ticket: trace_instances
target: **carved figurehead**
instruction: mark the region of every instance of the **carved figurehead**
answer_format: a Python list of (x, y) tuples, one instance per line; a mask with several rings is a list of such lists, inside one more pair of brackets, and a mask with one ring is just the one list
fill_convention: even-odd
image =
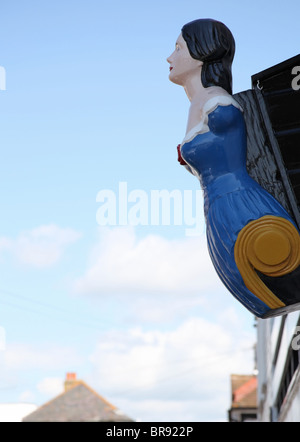
[(298, 275), (300, 266), (300, 237), (294, 220), (276, 199), (249, 176), (246, 166), (247, 142), (246, 128), (242, 109), (232, 96), (232, 77), (231, 68), (235, 51), (235, 41), (230, 31), (223, 23), (210, 19), (199, 19), (185, 25), (177, 39), (174, 52), (166, 59), (170, 65), (169, 79), (174, 83), (183, 87), (190, 102), (190, 107), (186, 132), (178, 148), (178, 160), (187, 170), (199, 179), (204, 195), (204, 207), (208, 247), (211, 258), (217, 273), (228, 290), (255, 316), (262, 318), (283, 314), (300, 308), (300, 292), (292, 285), (285, 284), (283, 290), (282, 278)]

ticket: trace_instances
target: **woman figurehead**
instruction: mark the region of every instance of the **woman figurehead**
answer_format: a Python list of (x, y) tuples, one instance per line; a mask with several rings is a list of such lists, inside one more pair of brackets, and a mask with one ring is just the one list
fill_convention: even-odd
[[(197, 61), (201, 67), (201, 81), (204, 88), (215, 86), (223, 88), (227, 93), (232, 94), (232, 75), (231, 68), (235, 51), (235, 42), (231, 32), (223, 23), (212, 19), (200, 19), (190, 22), (183, 26), (179, 40), (183, 39), (187, 46), (190, 57), (194, 60), (194, 66), (196, 66)], [(171, 65), (171, 57), (167, 60)], [(192, 63), (190, 60), (186, 62)], [(190, 66), (186, 65), (187, 69)], [(170, 80), (172, 81), (170, 73)]]

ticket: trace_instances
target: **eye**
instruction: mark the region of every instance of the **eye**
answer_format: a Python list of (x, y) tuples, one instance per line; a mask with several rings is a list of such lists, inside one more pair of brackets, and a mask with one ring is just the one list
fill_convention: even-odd
[(178, 44), (176, 44), (175, 49), (176, 51), (180, 51), (178, 50), (180, 49)]

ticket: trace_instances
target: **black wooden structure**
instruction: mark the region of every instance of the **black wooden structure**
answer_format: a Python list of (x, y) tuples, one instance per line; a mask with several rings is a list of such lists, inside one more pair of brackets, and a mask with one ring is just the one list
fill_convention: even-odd
[(292, 216), (300, 229), (300, 90), (294, 90), (292, 84), (294, 77), (292, 71), (295, 66), (300, 66), (300, 54), (292, 58), (252, 76), (252, 85), (253, 89), (236, 94), (234, 98), (240, 103), (244, 110), (244, 114), (247, 127), (248, 141), (248, 172), (255, 180), (278, 200)]
[[(253, 178), (279, 201), (291, 215), (300, 230), (300, 91), (293, 87), (293, 69), (298, 66), (300, 72), (300, 54), (292, 58), (252, 76), (252, 89), (233, 95), (242, 107), (247, 128), (247, 166), (249, 175)], [(275, 295), (284, 300), (286, 307), (272, 311), (265, 317), (276, 316), (300, 309), (300, 267), (294, 272), (281, 277), (274, 278), (261, 274), (259, 276)]]

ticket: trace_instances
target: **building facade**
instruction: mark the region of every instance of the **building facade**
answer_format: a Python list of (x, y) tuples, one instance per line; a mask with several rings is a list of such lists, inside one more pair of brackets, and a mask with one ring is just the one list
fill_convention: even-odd
[(258, 319), (257, 324), (257, 352), (258, 386), (257, 396), (258, 406), (258, 421), (265, 422), (300, 422), (300, 311), (266, 320)]

